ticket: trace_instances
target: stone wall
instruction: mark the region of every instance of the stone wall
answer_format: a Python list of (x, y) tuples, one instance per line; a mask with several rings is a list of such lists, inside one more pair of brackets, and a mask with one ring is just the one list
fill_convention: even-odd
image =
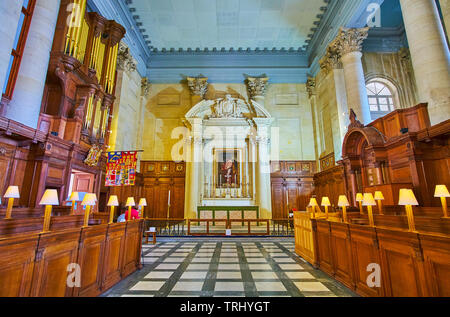
[[(271, 84), (266, 92), (265, 107), (274, 118), (273, 128), (279, 128), (279, 160), (315, 160), (313, 133), (311, 106), (307, 96), (305, 84)], [(182, 121), (186, 113), (192, 108), (190, 92), (186, 84), (154, 84), (144, 110), (145, 116), (144, 123), (143, 144), (144, 151), (142, 158), (146, 160), (172, 160), (171, 152), (174, 145), (181, 140), (182, 137), (175, 128), (184, 126)], [(247, 88), (245, 84), (209, 84), (209, 87), (205, 99), (214, 99), (223, 97), (230, 93), (233, 97), (248, 100)], [(275, 134), (271, 143), (275, 143)]]

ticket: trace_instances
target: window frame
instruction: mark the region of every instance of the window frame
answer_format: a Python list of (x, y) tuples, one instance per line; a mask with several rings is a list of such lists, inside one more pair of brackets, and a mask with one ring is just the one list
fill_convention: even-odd
[[(374, 80), (366, 83), (366, 88), (368, 99), (369, 110), (371, 114), (372, 120), (375, 120), (394, 111), (395, 111), (396, 107), (394, 99), (394, 94), (388, 85), (380, 81)], [(369, 90), (373, 90), (367, 87), (372, 84), (378, 84), (382, 86), (389, 91), (390, 95), (382, 94), (369, 94)], [(377, 103), (376, 105), (378, 109), (377, 111), (371, 110), (371, 106), (375, 105), (370, 102), (370, 99), (376, 99)], [(386, 111), (381, 110), (381, 105), (384, 105), (388, 107), (388, 110)], [(379, 99), (386, 99), (388, 104), (381, 103)], [(373, 118), (372, 115), (379, 117), (377, 118)]]
[(11, 100), (13, 96), (22, 59), (26, 43), (28, 36), (31, 23), (35, 7), (36, 0), (29, 0), (27, 8), (22, 5), (21, 12), (24, 16), (23, 22), (18, 41), (17, 42), (17, 47), (12, 48), (11, 54), (10, 58), (14, 58), (8, 76), (5, 80), (7, 83), (5, 93), (2, 92), (2, 96), (4, 99)]

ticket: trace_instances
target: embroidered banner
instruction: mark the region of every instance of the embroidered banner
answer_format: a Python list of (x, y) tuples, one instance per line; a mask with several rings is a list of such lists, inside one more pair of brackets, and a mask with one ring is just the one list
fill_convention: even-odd
[(136, 173), (137, 157), (137, 152), (109, 152), (108, 155), (107, 167), (106, 176), (106, 186), (134, 186), (135, 184)]

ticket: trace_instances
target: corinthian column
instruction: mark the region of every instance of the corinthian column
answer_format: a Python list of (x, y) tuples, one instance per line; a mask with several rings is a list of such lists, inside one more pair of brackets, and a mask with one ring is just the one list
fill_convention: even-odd
[(256, 78), (252, 77), (248, 77), (246, 81), (250, 99), (252, 99), (259, 104), (264, 107), (265, 105), (265, 95), (268, 85), (269, 78), (267, 77), (258, 77)]
[(208, 78), (204, 77), (188, 77), (187, 80), (188, 86), (191, 92), (192, 98), (191, 97), (192, 105), (193, 106), (200, 102), (205, 96), (208, 90)]
[(436, 5), (435, 0), (400, 0), (407, 37), (417, 85), (420, 102), (428, 102), (431, 124), (436, 124), (450, 118), (450, 59), (449, 50), (442, 25)]
[(363, 68), (361, 60), (362, 56), (361, 50), (363, 41), (367, 38), (369, 28), (354, 28), (350, 29), (346, 28), (341, 28), (336, 39), (332, 44), (339, 53), (343, 65), (348, 107), (353, 109), (361, 122), (367, 124), (371, 122), (370, 108), (369, 107)]

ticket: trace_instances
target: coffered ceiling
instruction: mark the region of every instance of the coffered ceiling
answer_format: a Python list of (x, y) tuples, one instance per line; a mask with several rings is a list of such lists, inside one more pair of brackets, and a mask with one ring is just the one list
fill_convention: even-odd
[(147, 44), (153, 52), (200, 50), (218, 51), (222, 50), (262, 50), (266, 49), (304, 51), (314, 34), (327, 7), (329, 0), (124, 0)]

